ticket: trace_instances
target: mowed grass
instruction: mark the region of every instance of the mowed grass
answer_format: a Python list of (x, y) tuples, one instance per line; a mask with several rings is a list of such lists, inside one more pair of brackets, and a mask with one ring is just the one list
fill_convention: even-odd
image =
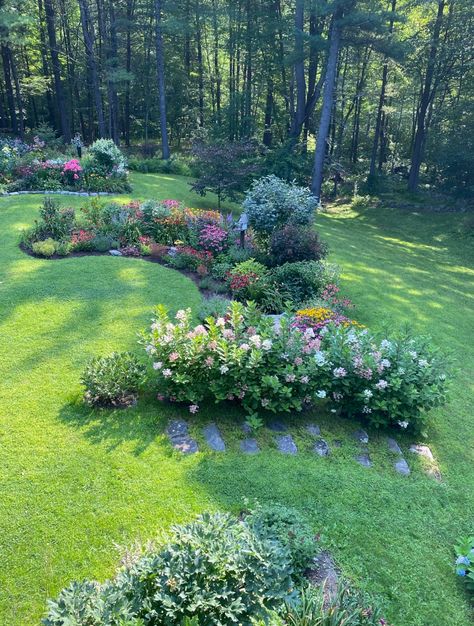
[[(374, 467), (368, 470), (354, 463), (350, 434), (356, 425), (317, 414), (289, 419), (301, 452), (291, 459), (277, 453), (267, 432), (261, 433), (262, 454), (251, 458), (238, 453), (240, 412), (227, 406), (206, 408), (193, 425), (193, 433), (200, 439), (200, 425), (213, 418), (219, 423), (230, 449), (224, 456), (203, 451), (190, 458), (173, 453), (163, 433), (167, 420), (180, 410), (161, 407), (150, 394), (128, 411), (92, 411), (81, 404), (80, 374), (89, 356), (114, 350), (136, 349), (137, 332), (147, 326), (155, 303), (164, 302), (172, 309), (198, 306), (200, 298), (195, 285), (179, 273), (139, 259), (88, 257), (50, 261), (27, 257), (16, 246), (20, 230), (34, 222), (41, 196), (19, 196), (0, 200), (0, 598), (0, 623), (14, 626), (38, 624), (48, 599), (74, 579), (93, 578), (103, 580), (112, 574), (119, 559), (114, 544), (127, 545), (154, 537), (156, 533), (203, 510), (240, 510), (245, 498), (286, 503), (304, 511), (348, 577), (381, 597), (389, 620), (396, 626), (463, 626), (472, 620), (467, 595), (452, 570), (452, 542), (473, 530), (474, 480), (472, 397), (473, 351), (473, 264), (470, 241), (458, 234), (459, 214), (417, 214), (385, 207), (356, 213), (344, 208), (318, 217), (319, 228), (331, 247), (331, 259), (343, 266), (343, 291), (357, 303), (356, 318), (377, 329), (409, 323), (419, 332), (427, 333), (456, 359), (450, 404), (433, 412), (427, 439), (444, 474), (441, 485), (424, 475), (419, 461), (408, 455), (409, 438), (399, 439), (413, 471), (408, 479), (395, 474), (382, 433), (370, 433)], [(193, 206), (215, 207), (215, 198), (191, 195), (186, 178), (136, 174), (133, 197), (178, 198)], [(327, 459), (314, 457), (300, 420), (319, 422), (329, 442), (342, 437), (347, 442)], [(62, 202), (79, 206), (82, 199), (63, 198)]]

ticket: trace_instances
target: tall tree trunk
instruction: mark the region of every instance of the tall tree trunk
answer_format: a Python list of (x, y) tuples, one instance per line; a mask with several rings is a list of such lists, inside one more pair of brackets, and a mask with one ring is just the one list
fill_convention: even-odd
[(18, 107), (18, 132), (21, 139), (25, 138), (24, 137), (25, 126), (24, 125), (24, 119), (23, 102), (20, 85), (15, 59), (11, 51), (11, 48), (8, 48), (8, 52), (10, 59), (11, 72), (15, 89), (16, 100)]
[(333, 103), (333, 98), (336, 74), (341, 37), (341, 28), (339, 21), (342, 16), (342, 9), (338, 8), (333, 16), (330, 31), (330, 42), (324, 84), (322, 107), (316, 145), (314, 165), (311, 188), (319, 203), (320, 201), (327, 141)]
[[(42, 70), (43, 76), (48, 77), (50, 76), (47, 56), (46, 52), (47, 48), (44, 21), (44, 13), (42, 0), (38, 0), (39, 31), (41, 50)], [(51, 91), (48, 86), (46, 93), (46, 100), (49, 124), (52, 128), (56, 128), (56, 122), (54, 106)]]
[(94, 100), (97, 116), (99, 137), (106, 137), (106, 129), (103, 108), (102, 99), (100, 91), (99, 77), (94, 48), (94, 43), (95, 37), (93, 27), (91, 21), (88, 0), (78, 0), (80, 9), (81, 21), (84, 41), (90, 76), (91, 81), (92, 95)]
[(221, 126), (222, 122), (221, 108), (222, 100), (222, 79), (219, 60), (219, 33), (216, 0), (212, 0), (213, 16), (213, 26), (214, 48), (213, 54), (214, 56), (214, 76), (216, 84), (216, 112), (218, 125)]
[(306, 86), (304, 60), (304, 0), (296, 0), (295, 7), (295, 19), (294, 23), (295, 29), (295, 34), (294, 53), (295, 57), (294, 70), (294, 75), (296, 91), (296, 103), (293, 120), (291, 126), (290, 135), (295, 141), (300, 135), (304, 124), (306, 103)]
[(264, 124), (263, 143), (265, 146), (270, 147), (272, 144), (272, 120), (274, 105), (273, 80), (270, 74), (267, 80), (267, 90), (265, 108)]
[(123, 123), (125, 143), (127, 147), (130, 146), (130, 126), (131, 104), (131, 82), (130, 78), (131, 68), (132, 50), (131, 31), (133, 19), (135, 3), (135, 0), (127, 0), (127, 7), (126, 11), (127, 19), (126, 42), (126, 65), (127, 79), (125, 93), (125, 98), (124, 125)]
[(199, 3), (196, 6), (196, 39), (197, 53), (198, 75), (198, 84), (199, 106), (199, 126), (204, 128), (204, 73), (202, 47), (202, 36), (200, 10)]
[[(375, 129), (372, 148), (369, 172), (369, 177), (371, 178), (375, 177), (377, 154), (378, 148), (384, 124), (384, 109), (386, 101), (386, 90), (388, 79), (388, 57), (385, 55), (384, 60), (382, 74), (382, 81), (377, 112)], [(396, 7), (396, 0), (391, 0), (391, 13), (389, 27), (389, 33), (393, 34), (394, 19), (394, 15)]]
[(445, 0), (440, 0), (438, 4), (438, 9), (433, 31), (433, 34), (428, 59), (427, 67), (416, 120), (416, 130), (414, 139), (412, 156), (408, 184), (409, 191), (415, 192), (418, 187), (420, 169), (423, 156), (423, 152), (426, 136), (426, 116), (429, 104), (432, 97), (432, 87), (438, 49), (445, 5)]
[(157, 81), (158, 82), (159, 100), (160, 122), (162, 145), (162, 159), (170, 159), (170, 150), (168, 140), (166, 103), (165, 80), (164, 49), (163, 44), (162, 21), (162, 0), (155, 0), (155, 16), (156, 38)]
[(60, 62), (56, 35), (55, 18), (52, 0), (44, 0), (44, 5), (52, 66), (55, 88), (56, 100), (62, 135), (64, 143), (69, 143), (71, 139), (71, 132), (69, 119), (61, 76), (61, 66)]
[(1, 50), (2, 58), (6, 93), (10, 119), (11, 131), (15, 134), (19, 134), (19, 128), (14, 95), (10, 61), (10, 50), (7, 44), (1, 44)]

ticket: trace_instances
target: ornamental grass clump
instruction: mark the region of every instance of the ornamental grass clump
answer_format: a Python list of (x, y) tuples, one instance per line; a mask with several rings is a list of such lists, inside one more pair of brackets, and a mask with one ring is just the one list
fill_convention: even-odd
[(136, 400), (140, 387), (144, 384), (146, 368), (136, 356), (128, 352), (119, 353), (115, 352), (108, 356), (102, 357), (96, 357), (90, 360), (86, 367), (82, 376), (81, 381), (85, 388), (84, 398), (87, 403), (93, 405), (116, 406), (133, 404)]

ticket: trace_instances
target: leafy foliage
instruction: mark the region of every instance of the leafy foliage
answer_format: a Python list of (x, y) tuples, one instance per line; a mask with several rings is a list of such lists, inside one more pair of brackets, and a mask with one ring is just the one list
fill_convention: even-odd
[(87, 365), (82, 376), (81, 381), (85, 388), (85, 400), (89, 403), (94, 404), (117, 405), (129, 403), (135, 399), (139, 389), (145, 379), (145, 368), (135, 355), (127, 352), (121, 353), (114, 353), (105, 357), (94, 357)]

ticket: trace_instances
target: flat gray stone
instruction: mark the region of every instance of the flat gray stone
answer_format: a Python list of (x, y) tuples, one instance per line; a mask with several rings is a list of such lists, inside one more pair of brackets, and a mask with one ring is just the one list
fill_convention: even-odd
[(320, 428), (318, 425), (314, 424), (308, 424), (306, 428), (307, 432), (312, 435), (318, 437), (320, 436)]
[(425, 445), (422, 445), (414, 444), (410, 446), (410, 451), (413, 453), (417, 454), (426, 458), (431, 462), (434, 462), (434, 457), (429, 447)]
[(122, 254), (119, 250), (111, 249), (110, 251), (109, 249), (109, 254), (113, 256), (122, 256)]
[(396, 440), (392, 438), (387, 438), (387, 441), (388, 447), (391, 452), (401, 456), (403, 453)]
[(218, 428), (215, 423), (211, 423), (203, 429), (204, 436), (208, 445), (215, 451), (224, 452), (226, 448), (225, 443)]
[(279, 451), (285, 454), (293, 455), (297, 454), (297, 447), (291, 435), (284, 435), (276, 437), (276, 440)]
[(181, 437), (188, 435), (188, 425), (184, 420), (180, 419), (174, 419), (169, 422), (166, 432), (170, 439)]
[(356, 456), (355, 459), (359, 464), (363, 466), (368, 468), (372, 466), (372, 462), (371, 461), (368, 453), (363, 453)]
[(354, 440), (355, 439), (360, 443), (367, 444), (369, 440), (369, 437), (365, 430), (359, 429), (353, 433)]
[(242, 425), (242, 431), (246, 434), (250, 434), (252, 430), (252, 429), (248, 423), (246, 422), (245, 421)]
[(401, 457), (395, 464), (395, 468), (397, 472), (405, 476), (407, 476), (411, 474), (410, 469), (405, 459)]
[(256, 454), (260, 452), (260, 448), (259, 447), (256, 440), (252, 438), (248, 438), (242, 441), (241, 440), (240, 447), (241, 451), (246, 454)]
[(328, 443), (323, 439), (320, 439), (315, 442), (313, 449), (313, 453), (314, 452), (317, 454), (322, 457), (328, 456), (330, 453), (330, 451)]
[(184, 454), (193, 454), (198, 452), (198, 445), (196, 441), (189, 436), (185, 436), (183, 437), (178, 437), (171, 439), (172, 444), (175, 449)]
[(283, 432), (287, 431), (287, 427), (283, 422), (276, 420), (272, 420), (272, 421), (268, 423), (268, 427), (271, 431), (276, 432)]

